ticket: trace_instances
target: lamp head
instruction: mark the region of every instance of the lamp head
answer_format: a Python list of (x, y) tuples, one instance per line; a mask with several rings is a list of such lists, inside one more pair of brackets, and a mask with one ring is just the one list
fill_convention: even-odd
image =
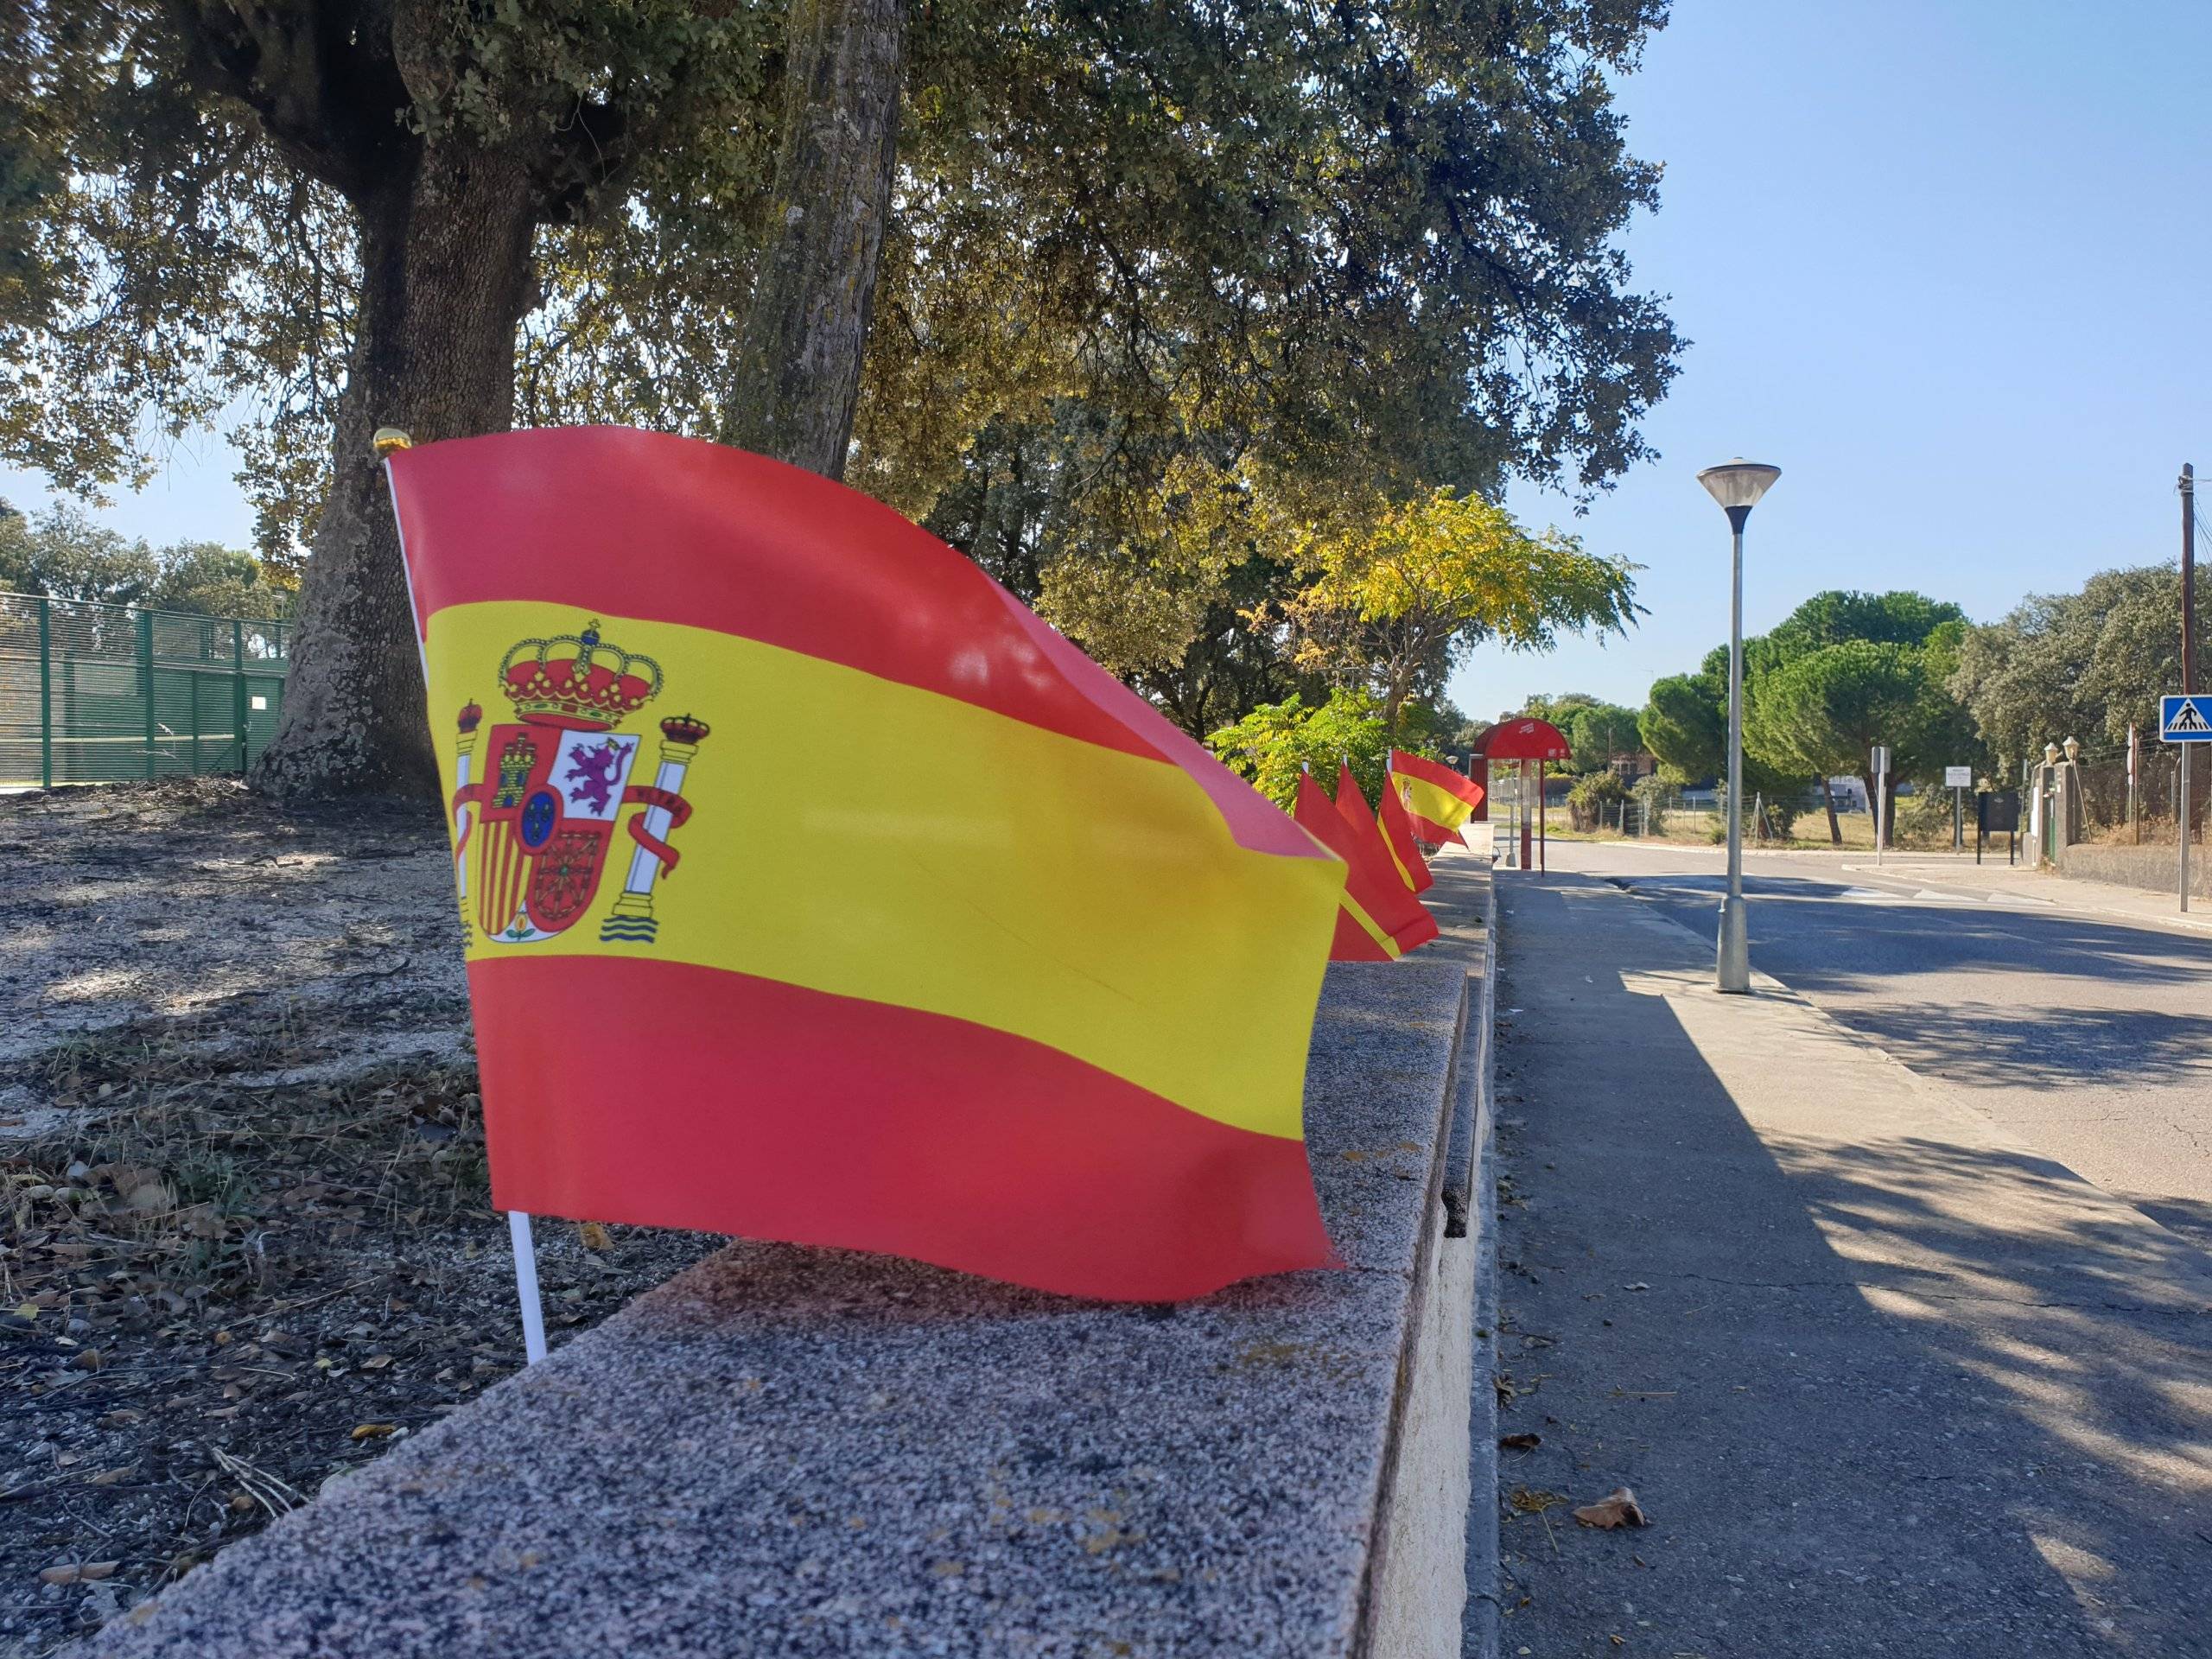
[(2058, 760), (2060, 751), (2057, 744), (2047, 741), (2044, 751), (2045, 764), (2055, 766)]
[(1732, 524), (1738, 531), (1750, 511), (1779, 477), (1780, 468), (1769, 464), (1749, 462), (1739, 457), (1699, 472), (1698, 480), (1729, 516)]
[(2077, 761), (2080, 746), (2075, 738), (2070, 736), (2063, 741), (2063, 746), (2068, 762), (2072, 763)]

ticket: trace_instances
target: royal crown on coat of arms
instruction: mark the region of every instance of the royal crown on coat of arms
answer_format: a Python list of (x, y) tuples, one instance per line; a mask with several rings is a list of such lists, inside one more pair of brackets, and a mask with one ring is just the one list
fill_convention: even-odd
[(604, 643), (595, 620), (577, 634), (518, 642), (500, 662), (501, 689), (523, 719), (550, 715), (612, 728), (658, 695), (663, 684), (661, 669), (655, 660)]
[(631, 781), (645, 737), (616, 729), (663, 690), (663, 672), (655, 659), (605, 643), (595, 620), (576, 633), (519, 641), (501, 658), (499, 679), (519, 722), (494, 724), (486, 738), (486, 765), (480, 777), (471, 778), (484, 709), (473, 700), (458, 713), (455, 873), (465, 918), (494, 944), (527, 944), (557, 937), (585, 913), (598, 889), (617, 823), (627, 811), (626, 830), (633, 847), (621, 891), (601, 927), (601, 943), (651, 944), (658, 932), (653, 887), (679, 860), (666, 837), (687, 821), (692, 809), (678, 791), (709, 726), (689, 714), (661, 720), (657, 772), (651, 785)]

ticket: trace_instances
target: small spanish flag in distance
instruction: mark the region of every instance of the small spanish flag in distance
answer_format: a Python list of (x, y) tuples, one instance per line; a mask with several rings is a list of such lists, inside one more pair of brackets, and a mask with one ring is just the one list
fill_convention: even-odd
[(1407, 786), (1407, 807), (1419, 827), (1424, 823), (1437, 832), (1427, 838), (1462, 842), (1456, 831), (1483, 803), (1484, 790), (1471, 779), (1436, 761), (1393, 747), (1389, 759), (1393, 775), (1402, 779)]
[(1419, 847), (1414, 826), (1399, 792), (1402, 787), (1394, 774), (1387, 777), (1376, 812), (1376, 820), (1396, 866), (1413, 893), (1423, 893), (1434, 884), (1434, 879)]
[[(1334, 803), (1344, 818), (1354, 838), (1374, 857), (1396, 874), (1410, 893), (1421, 891), (1404, 867), (1382, 826), (1381, 817), (1370, 808), (1347, 761), (1341, 764)], [(1426, 878), (1427, 872), (1416, 852), (1415, 861)]]
[(867, 496), (791, 467), (715, 444), (617, 429), (567, 429), (485, 436), (395, 451), (388, 461), (450, 810), (495, 1201), (501, 1208), (887, 1252), (1047, 1290), (1109, 1299), (1173, 1300), (1332, 1260), (1301, 1141), (1305, 1058), (1344, 868), (1281, 813), (954, 551)]
[(1405, 887), (1378, 844), (1356, 834), (1344, 815), (1308, 772), (1300, 774), (1294, 810), (1295, 820), (1345, 862), (1346, 876), (1331, 955), (1332, 960), (1359, 961), (1392, 960), (1437, 936), (1439, 928), (1427, 910)]

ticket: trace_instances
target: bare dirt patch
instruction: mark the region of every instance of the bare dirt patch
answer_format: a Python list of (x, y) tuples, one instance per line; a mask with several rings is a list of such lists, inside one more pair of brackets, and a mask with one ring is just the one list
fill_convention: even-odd
[[(510, 1372), (521, 1358), (503, 1222), (490, 1209), (455, 907), (442, 824), (419, 804), (277, 808), (219, 779), (0, 799), (0, 1656), (41, 1655), (114, 1616)], [(553, 1339), (596, 1319), (721, 1242), (700, 1236), (541, 1223), (541, 1270)]]

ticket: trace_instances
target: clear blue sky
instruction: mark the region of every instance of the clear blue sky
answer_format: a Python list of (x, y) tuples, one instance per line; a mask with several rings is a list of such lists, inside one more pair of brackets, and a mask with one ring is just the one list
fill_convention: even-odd
[(1674, 17), (1619, 92), (1634, 153), (1665, 164), (1660, 212), (1637, 219), (1625, 238), (1641, 287), (1670, 295), (1677, 330), (1693, 342), (1671, 392), (1646, 425), (1660, 459), (1637, 470), (1578, 522), (1560, 498), (1524, 489), (1510, 499), (1524, 522), (1560, 522), (1645, 567), (1638, 591), (1650, 614), (1625, 641), (1567, 644), (1549, 658), (1480, 652), (1454, 679), (1453, 697), (1471, 715), (1492, 717), (1530, 693), (1585, 690), (1639, 707), (1652, 678), (1688, 669), (1727, 635), (1726, 521), (1694, 480), (1699, 467), (1740, 454), (1783, 469), (1747, 531), (1746, 629), (1756, 633), (1822, 588), (1916, 588), (1993, 620), (2029, 592), (2069, 590), (2098, 569), (2176, 557), (2179, 538), (2174, 478), (2184, 460), (2212, 471), (2212, 125), (2198, 69), (2212, 9), (2141, 3), (2118, 11), (2043, 0), (1675, 0)]
[[(2178, 546), (2173, 478), (2183, 459), (2212, 469), (2212, 329), (2200, 302), (2212, 279), (2212, 129), (2197, 69), (2212, 10), (2138, 2), (2124, 16), (2053, 0), (1676, 0), (1675, 16), (1619, 92), (1635, 153), (1666, 166), (1660, 213), (1638, 218), (1626, 238), (1640, 286), (1669, 295), (1678, 329), (1693, 342), (1672, 392), (1647, 423), (1660, 455), (1576, 520), (1561, 499), (1523, 489), (1511, 501), (1525, 521), (1569, 523), (1597, 549), (1636, 560), (1647, 619), (1626, 640), (1569, 643), (1548, 658), (1481, 652), (1454, 680), (1453, 696), (1471, 714), (1491, 717), (1534, 691), (1586, 690), (1639, 706), (1651, 678), (1686, 669), (1726, 635), (1726, 524), (1693, 479), (1698, 467), (1739, 453), (1784, 469), (1749, 526), (1746, 627), (1759, 632), (1822, 587), (1916, 588), (1992, 620), (2028, 592), (2070, 589), (2098, 569), (2171, 558)], [(106, 515), (120, 530), (156, 541), (250, 538), (251, 518), (231, 478), (238, 462), (221, 440), (201, 437), (180, 450), (154, 486)], [(27, 507), (45, 499), (40, 480), (0, 469), (0, 493)]]

